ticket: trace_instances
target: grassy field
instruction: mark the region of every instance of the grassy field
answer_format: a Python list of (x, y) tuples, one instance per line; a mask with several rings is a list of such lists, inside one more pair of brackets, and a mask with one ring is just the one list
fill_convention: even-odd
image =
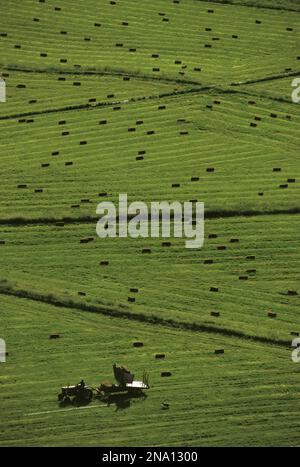
[[(7, 103), (0, 103), (0, 279), (1, 317), (0, 338), (7, 340), (8, 362), (0, 364), (0, 446), (46, 446), (298, 446), (300, 442), (297, 421), (300, 415), (298, 366), (291, 361), (291, 339), (300, 333), (299, 303), (300, 285), (300, 218), (299, 107), (291, 102), (292, 80), (300, 74), (299, 50), (300, 28), (300, 4), (294, 0), (171, 1), (95, 0), (60, 1), (8, 0), (0, 15), (0, 74), (7, 83)], [(96, 205), (103, 200), (117, 202), (119, 193), (127, 193), (129, 201), (188, 201), (192, 199), (205, 202), (205, 241), (202, 250), (186, 250), (183, 239), (171, 238), (168, 248), (162, 239), (101, 239), (96, 236)], [(151, 387), (145, 398), (122, 398), (109, 405), (96, 400), (86, 407), (61, 408), (56, 399), (61, 386), (84, 379), (95, 388), (103, 380), (112, 380), (112, 363), (126, 364), (138, 377), (147, 370)], [(155, 360), (155, 353), (166, 353), (165, 360)], [(61, 339), (49, 340), (51, 333), (60, 333)], [(134, 348), (133, 341), (143, 341), (143, 348)], [(173, 373), (169, 378), (161, 378), (162, 370)], [(225, 349), (224, 355), (215, 355), (215, 349)], [(90, 243), (80, 243), (87, 236), (94, 238)], [(164, 400), (170, 404), (169, 410), (162, 410)]]

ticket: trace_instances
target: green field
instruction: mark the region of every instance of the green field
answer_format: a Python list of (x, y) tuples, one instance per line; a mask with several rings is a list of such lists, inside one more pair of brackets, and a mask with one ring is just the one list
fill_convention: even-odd
[[(299, 106), (291, 102), (292, 80), (300, 74), (300, 6), (296, 0), (231, 0), (227, 2), (192, 0), (98, 0), (44, 0), (7, 1), (0, 14), (0, 76), (6, 80), (7, 102), (0, 104), (0, 280), (1, 316), (0, 337), (6, 340), (8, 354), (6, 363), (0, 363), (0, 446), (300, 446), (299, 366), (291, 361), (291, 340), (300, 333), (300, 217)], [(127, 193), (129, 201), (203, 201), (205, 205), (205, 239), (203, 249), (185, 249), (185, 239), (171, 238), (169, 247), (163, 238), (99, 239), (96, 234), (96, 206), (102, 200), (117, 202), (119, 193)], [(110, 405), (95, 399), (87, 407), (60, 407), (56, 398), (61, 386), (84, 379), (94, 388), (103, 380), (111, 380), (114, 361), (127, 366), (138, 376), (147, 370), (151, 386), (144, 398), (119, 398)], [(169, 378), (160, 377), (163, 370), (172, 372)], [(155, 359), (156, 353), (166, 353), (164, 360)], [(134, 341), (143, 341), (142, 348), (134, 348)], [(60, 339), (48, 339), (52, 333), (59, 333)], [(170, 405), (168, 411), (161, 408), (166, 400)], [(224, 349), (224, 355), (215, 354), (215, 349)], [(80, 242), (85, 237), (93, 237), (89, 243)]]

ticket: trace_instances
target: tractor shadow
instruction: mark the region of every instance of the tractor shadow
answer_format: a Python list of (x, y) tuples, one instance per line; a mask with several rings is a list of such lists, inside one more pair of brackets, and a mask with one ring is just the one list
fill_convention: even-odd
[(64, 401), (63, 401), (59, 403), (59, 407), (63, 408), (70, 407), (81, 407), (88, 406), (92, 401), (93, 400), (88, 400), (74, 399), (76, 400)]

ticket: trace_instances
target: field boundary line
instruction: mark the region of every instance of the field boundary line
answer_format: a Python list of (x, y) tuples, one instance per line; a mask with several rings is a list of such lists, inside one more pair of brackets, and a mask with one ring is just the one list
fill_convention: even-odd
[(13, 296), (17, 298), (26, 299), (48, 304), (57, 307), (62, 307), (79, 311), (84, 312), (84, 311), (111, 317), (131, 320), (146, 324), (155, 325), (192, 332), (202, 332), (222, 335), (228, 337), (237, 338), (262, 344), (280, 347), (290, 348), (290, 341), (279, 339), (273, 339), (266, 336), (251, 335), (237, 330), (226, 328), (222, 328), (212, 325), (202, 324), (193, 322), (191, 323), (170, 319), (165, 319), (153, 314), (149, 315), (127, 311), (106, 306), (93, 305), (82, 302), (76, 302), (71, 299), (65, 300), (61, 298), (57, 298), (52, 295), (46, 295), (23, 289), (16, 289), (7, 284), (0, 285), (0, 294), (9, 296)]
[(197, 0), (198, 2), (205, 3), (210, 3), (218, 5), (227, 5), (244, 7), (249, 8), (265, 9), (269, 10), (282, 11), (293, 12), (300, 13), (300, 10), (295, 9), (291, 8), (286, 8), (278, 6), (258, 5), (254, 5), (242, 3), (236, 3), (232, 1), (228, 0)]

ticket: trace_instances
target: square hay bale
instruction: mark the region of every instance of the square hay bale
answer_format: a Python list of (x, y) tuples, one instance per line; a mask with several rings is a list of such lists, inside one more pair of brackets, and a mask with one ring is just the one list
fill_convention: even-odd
[(280, 189), (284, 189), (288, 188), (288, 184), (280, 184), (279, 187)]
[(212, 9), (208, 9), (207, 12), (210, 13), (214, 13), (214, 10)]
[(65, 166), (72, 166), (73, 164), (73, 162), (71, 161), (67, 161), (66, 163), (65, 161)]
[(49, 337), (49, 339), (56, 339), (60, 338), (60, 334), (50, 334)]
[(155, 67), (151, 70), (154, 72), (159, 72), (160, 70), (160, 68), (156, 67)]
[(289, 289), (288, 291), (288, 295), (291, 296), (297, 296), (298, 294), (296, 290)]
[(238, 39), (238, 35), (232, 35), (232, 38), (237, 39)]
[(135, 303), (136, 300), (135, 297), (128, 297), (128, 302), (131, 303)]
[(67, 59), (63, 58), (61, 60), (60, 58), (60, 63), (67, 63)]
[(154, 58), (159, 58), (159, 54), (152, 54), (151, 57)]
[(249, 260), (255, 260), (256, 258), (256, 256), (254, 255), (250, 255), (246, 256), (246, 259)]
[(205, 44), (204, 47), (207, 48), (212, 48), (212, 45), (210, 44)]
[(139, 291), (139, 289), (137, 288), (130, 288), (130, 292), (133, 293), (138, 293)]
[(255, 23), (257, 24), (261, 24), (262, 22), (260, 20), (256, 20)]
[(289, 27), (288, 28), (287, 26), (286, 31), (293, 31), (293, 28)]
[(47, 53), (40, 53), (40, 57), (47, 57)]
[(16, 49), (21, 49), (21, 45), (19, 44), (17, 44), (13, 47)]
[(147, 135), (151, 135), (155, 134), (155, 131), (154, 130), (150, 130), (146, 132)]
[(162, 21), (165, 22), (169, 22), (169, 19), (167, 18), (163, 18)]
[(163, 353), (159, 353), (155, 354), (155, 359), (165, 359), (166, 355)]
[(80, 140), (79, 145), (86, 145), (87, 143), (87, 141), (83, 141), (85, 140), (81, 141)]
[(116, 43), (115, 46), (118, 47), (123, 47), (123, 43)]
[(123, 26), (127, 26), (130, 24), (128, 22), (124, 21), (122, 23)]
[(61, 81), (66, 81), (66, 78), (64, 77), (58, 77), (58, 80)]
[(123, 81), (130, 81), (130, 77), (126, 76), (124, 76), (123, 79)]
[(140, 161), (144, 160), (144, 156), (136, 156), (136, 161)]
[(61, 120), (57, 123), (60, 125), (65, 125), (66, 124), (66, 120)]
[(213, 264), (213, 260), (211, 259), (205, 259), (204, 262), (204, 264)]
[(228, 248), (224, 245), (220, 245), (222, 246), (218, 246), (217, 249), (218, 250), (223, 251), (227, 249)]
[(163, 247), (171, 247), (172, 243), (171, 245), (171, 242), (165, 242), (167, 241), (161, 243), (162, 248)]
[(206, 169), (206, 172), (212, 173), (216, 170), (214, 168), (210, 167)]
[(144, 123), (144, 121), (142, 120), (137, 120), (136, 123), (136, 125), (140, 125)]
[(73, 82), (73, 86), (81, 86), (81, 82)]
[(80, 207), (80, 205), (78, 204), (74, 204), (69, 207), (72, 209), (79, 209)]
[(214, 317), (219, 317), (220, 316), (220, 312), (218, 311), (211, 311), (210, 315)]
[(137, 348), (143, 347), (144, 346), (143, 342), (139, 341), (135, 341), (134, 343), (133, 341), (133, 346)]
[(67, 35), (67, 31), (62, 30), (61, 32), (60, 30), (60, 34), (65, 35)]
[(48, 163), (42, 163), (41, 166), (43, 168), (49, 167), (51, 165)]
[(107, 98), (111, 99), (109, 98), (114, 98), (115, 97), (114, 94), (109, 94), (108, 93)]
[(245, 273), (250, 274), (255, 274), (256, 273), (256, 269), (249, 269), (245, 271), (247, 272)]
[(254, 120), (259, 121), (263, 120), (262, 119), (261, 117), (257, 116), (256, 117), (255, 115)]
[(288, 178), (287, 181), (289, 183), (295, 183), (296, 181), (296, 179), (294, 178)]
[(256, 105), (256, 101), (251, 100), (247, 102), (249, 103), (247, 104), (252, 105)]
[(194, 67), (193, 71), (200, 72), (201, 72), (201, 68), (197, 67)]
[(277, 317), (277, 313), (269, 311), (268, 313), (268, 317), (272, 318), (276, 318)]
[(209, 240), (210, 239), (214, 239), (218, 238), (218, 235), (213, 233), (212, 233), (208, 235)]
[(214, 353), (217, 355), (220, 355), (225, 353), (225, 350), (223, 349), (215, 349)]
[(194, 176), (192, 177), (191, 178), (191, 182), (196, 182), (200, 180), (200, 178), (195, 176)]
[(114, 108), (113, 106), (113, 111), (117, 111), (121, 110), (121, 106), (115, 106)]
[(161, 377), (171, 377), (172, 375), (173, 374), (169, 371), (164, 371), (162, 372), (161, 373)]
[(132, 53), (136, 52), (136, 48), (129, 48), (129, 52), (134, 52)]
[(136, 128), (132, 127), (130, 128), (128, 128), (128, 132), (135, 132), (136, 130)]
[(257, 124), (252, 122), (250, 124), (251, 127), (257, 127)]
[(105, 260), (101, 261), (100, 262), (100, 266), (108, 266), (109, 265), (109, 261)]
[(25, 89), (26, 87), (26, 85), (24, 84), (18, 84), (16, 87), (19, 89)]
[(180, 186), (180, 184), (178, 183), (173, 183), (172, 186), (172, 188), (179, 188)]
[(151, 249), (147, 248), (143, 248), (145, 249), (142, 249), (142, 254), (151, 254)]
[(146, 154), (146, 150), (140, 150), (139, 152), (138, 150), (138, 155), (145, 155)]
[(108, 195), (108, 193), (106, 192), (101, 192), (97, 195), (100, 197), (107, 197)]
[(35, 99), (31, 100), (29, 100), (29, 104), (33, 104), (37, 103), (37, 100)]
[(206, 107), (207, 108), (211, 110), (213, 109), (213, 106), (209, 104), (207, 104)]
[(176, 60), (175, 59), (174, 64), (182, 64), (182, 61), (180, 60)]
[(101, 125), (103, 125), (107, 124), (107, 120), (100, 120), (99, 123)]
[(215, 292), (219, 292), (219, 288), (217, 287), (213, 287), (215, 286), (211, 287), (210, 286), (210, 291)]
[(282, 169), (278, 167), (274, 167), (276, 168), (273, 168), (273, 172), (281, 172)]
[(271, 113), (270, 116), (272, 118), (277, 118), (277, 114), (273, 113)]
[(60, 154), (60, 152), (58, 151), (54, 151), (50, 154), (53, 156), (56, 156)]
[(166, 109), (166, 106), (164, 105), (159, 105), (158, 108), (158, 110), (161, 110)]
[(43, 193), (43, 189), (42, 188), (38, 188), (33, 191), (36, 193)]
[(86, 293), (81, 291), (78, 291), (78, 295), (81, 296), (86, 296)]
[(248, 276), (242, 275), (243, 276), (239, 276), (239, 280), (248, 280)]
[(17, 187), (17, 188), (22, 189), (23, 189), (27, 188), (27, 184), (19, 184)]
[(70, 134), (69, 131), (63, 131), (62, 134), (62, 136), (68, 136)]
[(0, 240), (0, 245), (5, 245), (6, 241), (4, 240)]
[(84, 198), (85, 199), (81, 199), (81, 203), (90, 203), (91, 202), (90, 199)]
[(293, 331), (291, 333), (292, 336), (299, 336), (299, 332)]
[(239, 239), (237, 238), (231, 238), (230, 241), (230, 243), (239, 243)]

